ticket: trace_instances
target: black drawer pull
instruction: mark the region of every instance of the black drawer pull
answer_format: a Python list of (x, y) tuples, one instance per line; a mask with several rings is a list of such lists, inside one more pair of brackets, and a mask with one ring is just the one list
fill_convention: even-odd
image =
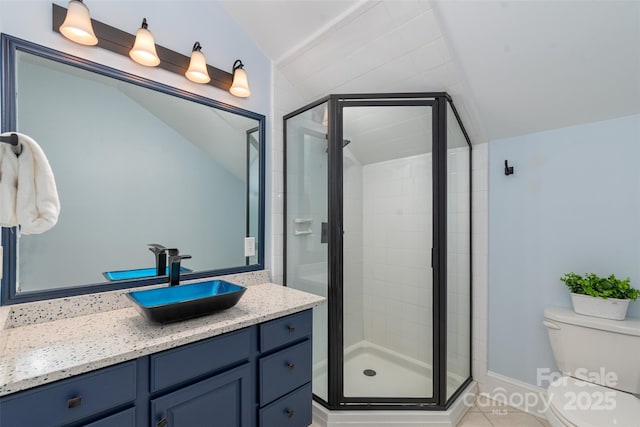
[(295, 364), (291, 362), (288, 362), (287, 365), (287, 367), (289, 371), (293, 371), (295, 367)]
[(294, 411), (290, 409), (286, 409), (285, 411), (288, 417), (288, 418), (292, 418), (294, 415)]
[(288, 329), (289, 333), (294, 333), (295, 331), (295, 327), (293, 326), (288, 326)]
[(168, 421), (166, 417), (163, 417), (162, 419), (157, 422), (156, 426), (159, 427), (164, 427), (168, 425)]
[(75, 397), (68, 400), (68, 408), (70, 409), (75, 408), (81, 406), (82, 398), (81, 396), (77, 396), (79, 397)]

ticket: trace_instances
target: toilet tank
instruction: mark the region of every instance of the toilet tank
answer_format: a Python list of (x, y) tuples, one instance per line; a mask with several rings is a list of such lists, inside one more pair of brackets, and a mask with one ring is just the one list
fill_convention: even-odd
[(564, 373), (580, 379), (634, 394), (640, 394), (640, 319), (628, 318), (622, 321), (611, 320), (577, 314), (570, 309), (562, 308), (547, 308), (544, 312), (544, 323), (547, 329), (554, 356), (559, 369)]

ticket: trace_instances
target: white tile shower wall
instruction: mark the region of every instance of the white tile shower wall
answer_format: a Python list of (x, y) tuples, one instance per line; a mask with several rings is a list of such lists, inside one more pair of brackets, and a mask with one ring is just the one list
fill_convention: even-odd
[(343, 267), (344, 271), (344, 344), (345, 348), (364, 340), (364, 323), (363, 266), (363, 167), (349, 149), (345, 147), (343, 154), (343, 196), (344, 242), (343, 247), (344, 263)]
[(470, 290), (468, 285), (470, 280), (470, 226), (469, 215), (470, 211), (469, 164), (469, 149), (465, 147), (447, 149), (447, 234), (447, 306), (448, 313), (447, 336), (447, 370), (465, 379), (469, 373), (470, 335), (471, 331), (469, 327), (470, 317), (469, 305), (470, 297)]
[(430, 265), (430, 253), (432, 237), (431, 176), (431, 153), (368, 165), (363, 167), (364, 297), (365, 340), (427, 363), (431, 363), (432, 299), (432, 277)]
[(472, 305), (472, 376), (479, 382), (481, 391), (484, 391), (483, 385), (486, 380), (487, 369), (488, 303), (488, 143), (474, 145), (472, 151)]

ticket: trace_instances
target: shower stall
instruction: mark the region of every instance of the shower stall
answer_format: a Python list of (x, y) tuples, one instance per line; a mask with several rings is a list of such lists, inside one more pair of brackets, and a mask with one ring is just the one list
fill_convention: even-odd
[(377, 409), (442, 410), (448, 408), (471, 381), (471, 144), (450, 97), (445, 93), (331, 95), (284, 116), (285, 150), (285, 285), (327, 297), (327, 303), (314, 309), (313, 364), (313, 399), (328, 409)]

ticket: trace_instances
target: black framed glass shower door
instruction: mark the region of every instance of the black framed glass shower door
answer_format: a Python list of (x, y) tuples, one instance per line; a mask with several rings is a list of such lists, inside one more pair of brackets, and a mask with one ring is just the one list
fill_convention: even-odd
[(342, 312), (333, 315), (343, 319), (341, 339), (334, 342), (336, 365), (342, 367), (342, 388), (335, 391), (339, 401), (348, 404), (384, 404), (435, 403), (433, 383), (434, 340), (433, 331), (433, 269), (431, 263), (431, 249), (433, 245), (433, 167), (433, 141), (435, 118), (434, 100), (345, 100), (337, 101), (337, 124), (343, 140), (334, 146), (337, 158), (332, 159), (337, 168), (338, 184), (334, 189), (336, 210), (341, 210), (341, 229), (335, 246), (342, 247), (342, 277), (334, 277), (337, 282), (335, 300), (342, 300)]

